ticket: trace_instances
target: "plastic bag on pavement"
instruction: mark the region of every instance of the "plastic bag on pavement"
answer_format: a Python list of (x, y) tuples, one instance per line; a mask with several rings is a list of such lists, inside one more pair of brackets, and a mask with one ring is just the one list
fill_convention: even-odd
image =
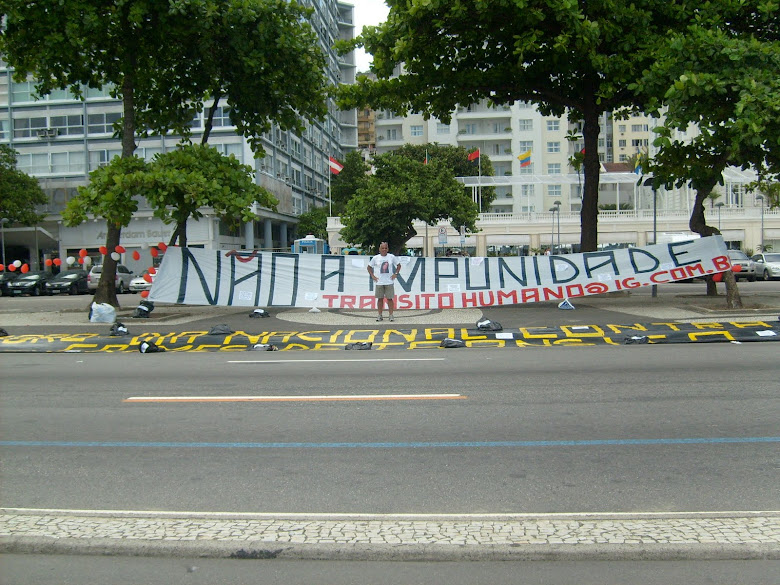
[(259, 309), (256, 309), (251, 313), (249, 315), (250, 318), (263, 318), (270, 317), (269, 313), (263, 309), (257, 308)]
[(440, 347), (447, 348), (458, 348), (466, 346), (465, 341), (461, 340), (449, 338), (446, 338), (441, 342)]
[(153, 342), (143, 341), (139, 346), (139, 353), (149, 353), (164, 352), (166, 351), (165, 347), (157, 345)]
[(151, 313), (154, 309), (154, 304), (150, 301), (142, 300), (139, 305), (135, 310), (132, 318), (148, 318)]
[(265, 344), (259, 343), (252, 346), (251, 351), (278, 351), (278, 347), (274, 345), (270, 344)]
[(356, 342), (345, 345), (345, 350), (370, 350), (372, 347), (372, 342)]
[(212, 326), (208, 333), (210, 335), (227, 335), (235, 332), (226, 324), (220, 324), (218, 325)]
[(498, 322), (489, 320), (490, 319), (485, 319), (476, 323), (477, 329), (484, 331), (502, 331), (503, 329), (502, 325)]
[(89, 318), (90, 322), (97, 323), (114, 323), (116, 320), (116, 309), (111, 305), (107, 303), (97, 303), (93, 302), (90, 309)]
[(127, 328), (124, 324), (120, 322), (115, 322), (112, 326), (109, 332), (110, 336), (124, 336), (129, 334)]

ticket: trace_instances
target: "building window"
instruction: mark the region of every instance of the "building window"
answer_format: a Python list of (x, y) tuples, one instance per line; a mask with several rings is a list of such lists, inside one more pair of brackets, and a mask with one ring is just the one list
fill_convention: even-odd
[(618, 142), (618, 148), (626, 148), (627, 142), (625, 139), (619, 139)]
[(548, 196), (553, 197), (561, 197), (562, 190), (561, 185), (549, 185), (548, 184), (547, 189)]
[(398, 133), (397, 129), (388, 129), (386, 130), (387, 134), (387, 139), (390, 140), (394, 140), (392, 141), (398, 140)]
[(560, 153), (561, 151), (561, 143), (558, 141), (550, 141), (552, 142), (547, 142), (547, 153)]
[(216, 149), (222, 154), (226, 156), (232, 156), (238, 160), (239, 162), (243, 162), (243, 149), (241, 144), (235, 143), (229, 143), (223, 144), (215, 145)]
[(59, 135), (84, 135), (84, 124), (82, 115), (68, 115), (66, 116), (52, 116), (50, 119), (50, 127), (56, 129), (57, 129)]
[(411, 125), (410, 129), (410, 133), (411, 137), (418, 137), (423, 136), (423, 126), (421, 125)]
[(33, 118), (19, 118), (13, 120), (14, 130), (14, 138), (27, 138), (36, 137), (39, 130), (45, 130), (48, 126), (48, 122), (46, 117), (37, 117)]
[(560, 121), (556, 119), (557, 120), (547, 120), (546, 122), (547, 130), (550, 131), (559, 131), (560, 129)]
[(94, 170), (99, 167), (107, 165), (115, 156), (121, 156), (121, 149), (111, 150), (106, 149), (104, 150), (89, 151), (89, 159), (90, 171)]
[(477, 125), (474, 123), (467, 123), (469, 124), (465, 124), (464, 129), (466, 134), (476, 134), (477, 132)]
[(518, 131), (533, 131), (533, 119), (519, 119), (518, 122)]
[(561, 164), (559, 163), (548, 163), (547, 168), (547, 173), (550, 174), (561, 174)]
[(648, 132), (649, 128), (648, 124), (632, 124), (631, 129), (632, 132)]
[[(213, 128), (222, 127), (228, 127), (233, 125), (230, 119), (230, 107), (223, 107), (219, 106), (216, 111), (213, 120)], [(205, 111), (203, 115), (208, 115)]]
[(113, 124), (121, 119), (121, 112), (109, 112), (107, 113), (89, 114), (87, 118), (88, 124), (88, 132), (91, 134), (113, 134)]
[(632, 139), (631, 144), (632, 142), (632, 147), (647, 147), (649, 143), (648, 139)]
[(450, 134), (450, 126), (439, 122), (438, 124), (437, 122), (437, 134)]

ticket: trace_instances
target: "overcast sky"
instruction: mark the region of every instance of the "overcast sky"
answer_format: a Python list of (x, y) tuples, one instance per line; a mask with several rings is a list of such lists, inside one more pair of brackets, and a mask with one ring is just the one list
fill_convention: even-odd
[[(388, 7), (383, 0), (351, 0), (355, 8), (354, 14), (355, 18), (355, 35), (357, 36), (361, 33), (363, 26), (369, 25), (376, 25), (386, 20), (388, 11)], [(357, 71), (366, 71), (370, 63), (370, 57), (366, 55), (362, 48), (355, 51)]]

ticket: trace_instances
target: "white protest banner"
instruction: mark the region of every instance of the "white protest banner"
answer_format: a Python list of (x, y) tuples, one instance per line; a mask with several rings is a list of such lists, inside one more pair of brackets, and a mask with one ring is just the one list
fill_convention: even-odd
[[(731, 268), (723, 239), (719, 235), (682, 242), (566, 255), (479, 258), (453, 257), (430, 258), (402, 257), (401, 273), (396, 282), (396, 309), (435, 309), (480, 307), (560, 300), (624, 290), (722, 272)], [(272, 252), (216, 251), (203, 249), (169, 247), (151, 289), (149, 300), (168, 303), (257, 307), (287, 306), (350, 309), (369, 309), (375, 307), (373, 284), (366, 269), (370, 256), (341, 256)]]

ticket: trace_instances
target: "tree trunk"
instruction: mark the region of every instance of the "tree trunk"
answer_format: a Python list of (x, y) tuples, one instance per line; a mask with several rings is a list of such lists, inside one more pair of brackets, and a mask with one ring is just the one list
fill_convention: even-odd
[(584, 120), (583, 137), (585, 146), (584, 161), (584, 186), (581, 213), (581, 252), (596, 251), (598, 244), (598, 204), (600, 163), (598, 155), (598, 137), (600, 132), (598, 111), (594, 105), (588, 105), (583, 113)]
[(209, 108), (207, 116), (204, 121), (204, 129), (201, 142), (202, 145), (207, 145), (210, 134), (213, 128), (213, 120), (219, 102), (221, 98), (222, 93), (216, 90), (211, 108)]
[[(690, 230), (703, 236), (720, 235), (720, 231), (716, 228), (707, 225), (705, 215), (705, 203), (717, 182), (726, 164), (717, 160), (713, 167), (714, 172), (706, 179), (700, 179), (696, 184), (696, 197), (689, 223)], [(723, 281), (726, 287), (726, 304), (728, 309), (741, 309), (743, 306), (734, 273), (729, 270), (723, 273)], [(717, 296), (717, 287), (710, 277), (706, 281), (707, 296)]]
[(106, 247), (109, 252), (105, 256), (98, 286), (95, 292), (94, 302), (99, 303), (106, 303), (116, 307), (120, 307), (116, 291), (115, 281), (116, 277), (116, 267), (117, 263), (111, 256), (111, 252), (119, 245), (121, 232), (121, 227), (108, 221), (107, 228)]

